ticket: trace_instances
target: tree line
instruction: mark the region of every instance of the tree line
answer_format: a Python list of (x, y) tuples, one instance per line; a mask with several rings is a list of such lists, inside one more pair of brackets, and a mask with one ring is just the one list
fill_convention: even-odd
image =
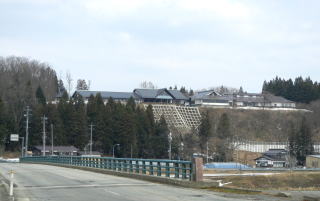
[(304, 103), (309, 103), (316, 100), (320, 98), (320, 83), (312, 81), (309, 76), (308, 78), (303, 79), (301, 76), (294, 79), (294, 80), (290, 79), (286, 80), (281, 78), (277, 76), (277, 77), (272, 80), (268, 81), (264, 81), (263, 87), (263, 91), (266, 91), (271, 93), (277, 96), (281, 96), (287, 99), (295, 102)]
[[(42, 145), (42, 141), (43, 123), (41, 117), (47, 116), (46, 126), (48, 127), (47, 131), (51, 131), (50, 125), (53, 124), (54, 141), (54, 145), (73, 145), (81, 150), (89, 150), (90, 136), (90, 124), (93, 124), (93, 150), (101, 152), (104, 155), (112, 155), (112, 147), (116, 144), (120, 144), (119, 148), (116, 152), (116, 157), (164, 158), (168, 158), (168, 140), (169, 130), (166, 122), (163, 117), (159, 122), (155, 122), (154, 119), (151, 105), (148, 106), (146, 110), (136, 105), (132, 97), (126, 105), (116, 102), (111, 97), (105, 104), (100, 94), (94, 96), (90, 96), (86, 105), (80, 94), (74, 97), (69, 97), (65, 91), (58, 104), (46, 103), (42, 90), (40, 89), (37, 94), (37, 103), (32, 108), (32, 115), (30, 119), (31, 123), (29, 133), (29, 142), (30, 146)], [(0, 131), (6, 137), (7, 149), (18, 149), (19, 147), (10, 145), (8, 133), (10, 133), (10, 127), (4, 128), (0, 127)], [(0, 113), (6, 112), (2, 105), (0, 105)], [(47, 138), (46, 143), (50, 144), (50, 138)], [(25, 136), (24, 132), (19, 135)], [(4, 120), (0, 119), (0, 122)]]

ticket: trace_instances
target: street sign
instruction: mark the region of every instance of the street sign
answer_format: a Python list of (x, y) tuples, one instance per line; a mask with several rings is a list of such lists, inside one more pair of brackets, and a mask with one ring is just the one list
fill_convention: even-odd
[(17, 134), (11, 134), (10, 137), (10, 141), (19, 141), (19, 135)]

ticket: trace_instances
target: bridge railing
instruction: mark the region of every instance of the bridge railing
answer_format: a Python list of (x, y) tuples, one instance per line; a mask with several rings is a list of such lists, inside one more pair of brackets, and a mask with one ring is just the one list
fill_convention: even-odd
[(20, 162), (27, 163), (47, 163), (62, 164), (74, 166), (94, 168), (104, 169), (109, 170), (123, 172), (138, 174), (155, 176), (173, 178), (187, 180), (192, 180), (193, 166), (192, 161), (166, 160), (144, 159), (121, 158), (103, 157), (92, 157), (70, 156), (33, 156), (31, 157), (24, 157), (20, 159)]

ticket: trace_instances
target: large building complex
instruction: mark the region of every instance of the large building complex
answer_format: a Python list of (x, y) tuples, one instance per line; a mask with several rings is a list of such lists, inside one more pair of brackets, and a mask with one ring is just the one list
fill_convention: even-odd
[(178, 90), (168, 90), (164, 88), (165, 89), (136, 89), (132, 92), (120, 92), (98, 91), (93, 91), (79, 90), (75, 92), (73, 96), (80, 95), (82, 96), (85, 102), (87, 102), (91, 95), (95, 96), (99, 93), (104, 101), (105, 102), (107, 102), (109, 98), (112, 98), (113, 100), (125, 103), (132, 97), (136, 102), (137, 103), (157, 103), (172, 104), (183, 105), (188, 104), (189, 100), (189, 98), (187, 97)]
[(191, 98), (191, 104), (195, 106), (217, 107), (228, 108), (284, 108), (291, 109), (296, 107), (295, 103), (284, 98), (283, 97), (275, 96), (269, 93), (240, 93), (224, 94), (220, 94), (213, 90), (204, 91), (198, 92), (193, 96)]

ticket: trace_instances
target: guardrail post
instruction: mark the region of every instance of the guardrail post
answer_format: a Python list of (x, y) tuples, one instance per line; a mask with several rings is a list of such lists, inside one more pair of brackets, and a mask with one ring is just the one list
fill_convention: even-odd
[(174, 163), (175, 169), (175, 178), (179, 178), (179, 163)]
[(170, 177), (170, 163), (168, 162), (166, 162), (166, 177)]
[(130, 165), (129, 170), (130, 168), (130, 173), (134, 172), (133, 171), (133, 169), (132, 160), (129, 161)]
[(192, 162), (192, 181), (197, 181), (195, 182), (202, 181), (203, 181), (203, 158), (197, 157), (193, 157)]
[(139, 170), (139, 161), (137, 160), (135, 165), (135, 169), (136, 173), (137, 173), (141, 172)]
[(154, 173), (153, 162), (151, 161), (149, 161), (149, 175), (154, 175)]
[(162, 172), (161, 167), (161, 162), (158, 161), (157, 164), (157, 176), (161, 176)]
[(144, 161), (142, 161), (142, 174), (146, 174), (146, 162)]
[(182, 179), (186, 179), (187, 177), (186, 172), (187, 174), (186, 168), (186, 164), (183, 163), (182, 166)]

